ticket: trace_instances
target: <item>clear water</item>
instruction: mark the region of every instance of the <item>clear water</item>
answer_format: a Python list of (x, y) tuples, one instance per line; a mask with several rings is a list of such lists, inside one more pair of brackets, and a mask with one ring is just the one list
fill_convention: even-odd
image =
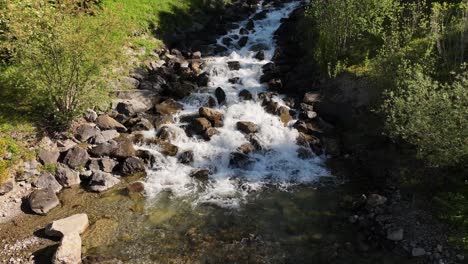
[[(185, 115), (198, 113), (198, 109), (206, 103), (217, 87), (221, 87), (226, 93), (226, 104), (216, 107), (224, 116), (224, 126), (218, 129), (220, 133), (208, 141), (198, 138), (188, 138), (180, 126), (187, 125), (179, 121), (170, 126), (178, 135), (170, 142), (179, 147), (179, 153), (188, 150), (194, 151), (194, 163), (190, 166), (178, 163), (176, 157), (164, 157), (155, 146), (145, 145), (137, 147), (150, 150), (161, 159), (157, 168), (149, 169), (146, 181), (146, 189), (149, 200), (156, 203), (161, 192), (170, 191), (174, 197), (187, 197), (197, 205), (206, 203), (215, 204), (225, 207), (239, 207), (250, 193), (260, 191), (267, 185), (286, 189), (293, 185), (316, 182), (319, 177), (331, 175), (324, 164), (325, 157), (316, 156), (308, 160), (298, 159), (296, 140), (298, 133), (296, 129), (292, 128), (293, 120), (286, 127), (280, 120), (278, 116), (267, 113), (261, 105), (260, 100), (246, 101), (239, 100), (238, 93), (245, 88), (254, 95), (267, 90), (265, 85), (259, 82), (263, 65), (271, 61), (275, 48), (273, 34), (280, 25), (280, 20), (286, 17), (298, 6), (300, 2), (291, 2), (278, 9), (268, 5), (259, 8), (258, 12), (269, 10), (266, 18), (255, 22), (255, 27), (249, 36), (249, 41), (245, 47), (228, 47), (230, 55), (224, 56), (216, 56), (207, 59), (206, 71), (210, 74), (210, 82), (208, 88), (183, 100), (184, 110), (177, 115), (176, 120)], [(253, 165), (243, 169), (234, 169), (229, 167), (230, 154), (243, 144), (249, 142), (243, 134), (235, 128), (238, 121), (251, 121), (259, 126), (258, 138), (266, 152), (251, 154), (255, 161)], [(194, 168), (208, 168), (214, 172), (209, 183), (201, 188), (197, 181), (188, 175)], [(251, 47), (260, 43), (265, 46), (265, 60), (261, 61), (254, 58), (255, 52), (251, 51)], [(241, 70), (231, 71), (228, 67), (227, 61), (240, 61)], [(227, 35), (239, 34), (239, 29), (247, 24), (247, 20), (240, 23), (238, 28), (231, 31)], [(230, 84), (228, 79), (239, 76), (241, 84)], [(282, 98), (277, 97), (273, 99), (283, 106)], [(156, 134), (152, 132), (145, 134), (152, 137)], [(222, 36), (217, 43), (222, 45)]]

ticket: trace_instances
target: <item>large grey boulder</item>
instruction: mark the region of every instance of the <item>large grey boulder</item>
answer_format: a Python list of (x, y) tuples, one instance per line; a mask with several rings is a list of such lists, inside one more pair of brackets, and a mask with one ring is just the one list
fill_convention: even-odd
[(45, 215), (51, 211), (54, 208), (60, 204), (60, 202), (55, 192), (55, 191), (50, 188), (45, 188), (47, 189), (41, 189), (33, 191), (28, 198), (29, 205), (32, 211), (36, 213), (41, 215)]
[(41, 149), (38, 154), (39, 161), (41, 161), (41, 163), (45, 165), (48, 164), (56, 164), (60, 155), (60, 153), (58, 150), (54, 149)]
[(100, 168), (105, 172), (111, 173), (118, 163), (114, 160), (110, 158), (106, 157), (103, 157), (99, 162)]
[(142, 159), (135, 157), (128, 157), (123, 163), (121, 169), (121, 173), (126, 176), (131, 175), (136, 173), (145, 172), (146, 169), (145, 164)]
[(100, 144), (105, 143), (120, 136), (120, 133), (115, 130), (104, 130), (106, 131), (102, 131), (95, 136), (93, 142), (95, 144)]
[(111, 188), (120, 182), (120, 180), (116, 177), (109, 173), (108, 173), (101, 171), (93, 171), (93, 173), (90, 179), (88, 188), (92, 191), (97, 192), (103, 192)]
[(60, 163), (57, 167), (56, 178), (57, 180), (63, 187), (68, 188), (77, 185), (79, 185), (81, 181), (79, 175), (79, 173), (71, 169), (65, 165)]
[(81, 168), (85, 167), (90, 158), (88, 152), (84, 149), (80, 147), (77, 146), (69, 150), (64, 158), (63, 162), (68, 165), (72, 168), (74, 169)]
[(60, 192), (63, 188), (60, 184), (52, 174), (48, 172), (45, 172), (40, 175), (33, 183), (33, 184), (36, 188), (43, 189), (49, 188), (53, 190), (56, 193)]
[(144, 102), (137, 100), (123, 100), (118, 103), (116, 107), (117, 112), (124, 115), (128, 116), (132, 116), (136, 114), (145, 112), (152, 108), (152, 104), (145, 104)]
[(94, 137), (99, 134), (100, 131), (96, 126), (88, 124), (81, 124), (76, 130), (74, 134), (76, 139), (80, 140), (82, 142), (88, 141), (90, 138)]
[(108, 141), (110, 142), (103, 143), (96, 146), (92, 148), (89, 152), (92, 156), (97, 157), (109, 156), (117, 147), (118, 149), (118, 144), (116, 141), (112, 140)]

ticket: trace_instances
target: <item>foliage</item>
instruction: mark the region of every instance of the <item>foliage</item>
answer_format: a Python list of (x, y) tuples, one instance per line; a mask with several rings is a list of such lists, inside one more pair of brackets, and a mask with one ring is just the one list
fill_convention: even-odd
[(98, 103), (107, 95), (107, 88), (102, 76), (105, 69), (121, 54), (120, 47), (113, 43), (112, 30), (118, 27), (118, 23), (110, 16), (105, 19), (101, 17), (91, 17), (76, 11), (77, 6), (66, 4), (52, 4), (47, 1), (9, 1), (3, 14), (1, 20), (6, 21), (7, 29), (4, 33), (6, 37), (3, 47), (9, 50), (12, 55), (12, 62), (2, 75), (12, 90), (21, 91), (28, 95), (37, 108), (42, 110), (53, 123), (54, 128), (64, 129), (68, 127), (73, 119), (86, 108)]
[(462, 246), (464, 248), (468, 248), (468, 239), (465, 235), (468, 231), (468, 192), (462, 190), (455, 192), (445, 192), (441, 193), (434, 197), (434, 201), (438, 209), (438, 217), (451, 225), (461, 231), (461, 232), (453, 234), (449, 239), (451, 241), (457, 244)]
[(22, 159), (30, 159), (31, 155), (31, 151), (27, 150), (22, 144), (10, 136), (0, 131), (0, 185), (6, 181), (10, 178), (16, 165)]

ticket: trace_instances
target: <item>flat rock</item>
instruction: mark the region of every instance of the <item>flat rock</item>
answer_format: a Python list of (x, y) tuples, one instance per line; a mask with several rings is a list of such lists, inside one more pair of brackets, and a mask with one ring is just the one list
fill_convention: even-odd
[(145, 112), (151, 109), (152, 105), (153, 104), (146, 104), (139, 100), (134, 100), (136, 99), (132, 100), (124, 100), (117, 103), (116, 109), (118, 113), (128, 116), (131, 116), (136, 114)]
[(116, 130), (119, 132), (126, 132), (126, 127), (117, 121), (113, 118), (108, 115), (102, 115), (97, 118), (96, 123), (99, 128), (103, 130)]
[(51, 188), (47, 188), (45, 189), (41, 189), (33, 191), (28, 198), (29, 205), (32, 211), (36, 213), (36, 214), (45, 215), (51, 211), (54, 208), (60, 204), (60, 202), (54, 190), (50, 189)]
[(96, 144), (100, 144), (105, 143), (120, 136), (120, 133), (116, 130), (106, 130), (98, 133), (95, 137), (93, 143)]
[(234, 71), (235, 70), (239, 70), (240, 68), (240, 62), (238, 61), (229, 61), (228, 63), (227, 61), (228, 67), (229, 69)]
[(87, 214), (76, 214), (65, 218), (53, 221), (50, 225), (45, 228), (45, 234), (52, 237), (61, 237), (73, 234), (81, 234), (89, 227), (89, 222)]

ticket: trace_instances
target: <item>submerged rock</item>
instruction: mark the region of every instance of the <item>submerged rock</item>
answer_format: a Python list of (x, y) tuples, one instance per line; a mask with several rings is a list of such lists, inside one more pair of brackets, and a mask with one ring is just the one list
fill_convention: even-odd
[(241, 69), (240, 68), (240, 62), (238, 61), (229, 61), (228, 63), (227, 61), (228, 67), (229, 69), (233, 71)]
[(143, 193), (145, 190), (145, 185), (144, 183), (140, 181), (130, 183), (127, 187), (127, 191), (130, 193)]
[(231, 152), (229, 166), (233, 168), (237, 168), (244, 169), (246, 168), (253, 163), (254, 163), (254, 160), (247, 155), (243, 153), (239, 152), (233, 152), (232, 154)]

